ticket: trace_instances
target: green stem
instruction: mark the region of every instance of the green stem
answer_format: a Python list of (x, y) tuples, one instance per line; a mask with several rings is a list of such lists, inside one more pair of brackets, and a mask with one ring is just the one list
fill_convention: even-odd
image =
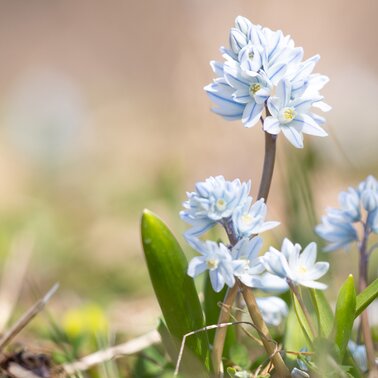
[(290, 282), (289, 281), (289, 286), (292, 292), (295, 296), (305, 316), (312, 333), (312, 336), (315, 337), (317, 336), (317, 332), (310, 314), (301, 296), (297, 287), (294, 283)]

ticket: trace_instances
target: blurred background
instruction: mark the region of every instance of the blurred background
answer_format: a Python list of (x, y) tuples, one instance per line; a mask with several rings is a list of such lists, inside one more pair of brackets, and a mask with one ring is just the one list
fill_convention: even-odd
[[(298, 46), (303, 46), (306, 58), (318, 53), (322, 58), (315, 70), (332, 78), (322, 93), (333, 109), (327, 116), (328, 139), (306, 138), (304, 151), (295, 151), (284, 138), (279, 138), (278, 160), (270, 200), (269, 219), (282, 221), (280, 229), (273, 234), (271, 242), (279, 245), (282, 236), (288, 233), (305, 242), (316, 239), (312, 230), (327, 206), (336, 206), (338, 192), (356, 184), (368, 174), (378, 175), (378, 119), (375, 115), (378, 101), (378, 52), (377, 1), (347, 2), (340, 0), (296, 1), (198, 0), (123, 1), (75, 0), (0, 0), (0, 19), (0, 253), (2, 264), (6, 269), (10, 254), (16, 254), (16, 273), (25, 267), (15, 318), (55, 282), (60, 282), (60, 290), (49, 306), (50, 321), (74, 333), (88, 324), (132, 337), (156, 327), (159, 310), (153, 295), (143, 257), (139, 234), (139, 218), (144, 207), (160, 214), (180, 240), (185, 227), (178, 215), (186, 191), (192, 190), (194, 183), (211, 175), (221, 174), (228, 178), (252, 179), (252, 193), (256, 195), (263, 158), (263, 134), (258, 128), (243, 129), (241, 122), (227, 122), (209, 111), (211, 104), (202, 88), (213, 79), (209, 61), (220, 58), (219, 47), (228, 43), (228, 31), (239, 13), (254, 22), (291, 35)], [(331, 277), (340, 282), (357, 267), (357, 254), (339, 251), (329, 257), (334, 261)], [(42, 316), (28, 330), (44, 334), (53, 329)], [(371, 263), (371, 278), (377, 275), (377, 264)]]

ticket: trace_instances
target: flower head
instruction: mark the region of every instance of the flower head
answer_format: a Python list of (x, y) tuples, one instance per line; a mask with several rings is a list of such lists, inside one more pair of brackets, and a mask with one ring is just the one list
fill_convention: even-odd
[(252, 198), (249, 198), (249, 200), (245, 202), (244, 206), (240, 206), (234, 211), (232, 216), (234, 231), (237, 237), (248, 237), (254, 234), (258, 234), (271, 229), (279, 225), (279, 222), (273, 221), (265, 222), (265, 218), (267, 213), (267, 207), (263, 199), (257, 200), (251, 207)]
[(289, 282), (304, 286), (323, 290), (327, 288), (327, 285), (315, 281), (323, 276), (329, 269), (329, 262), (316, 262), (317, 252), (316, 242), (311, 243), (301, 252), (302, 247), (298, 244), (294, 244), (286, 238), (282, 243), (281, 252), (272, 247), (266, 252), (262, 258), (262, 262), (268, 272), (282, 278), (284, 278)]
[(311, 73), (319, 59), (317, 55), (303, 62), (303, 48), (294, 46), (294, 42), (290, 36), (284, 36), (281, 30), (273, 31), (267, 28), (252, 24), (248, 19), (238, 16), (235, 21), (235, 27), (230, 30), (229, 41), (229, 48), (222, 47), (221, 52), (225, 61), (221, 62), (212, 61), (211, 66), (216, 76), (213, 83), (204, 88), (216, 106), (211, 110), (228, 120), (236, 120), (241, 119), (244, 126), (249, 128), (257, 124), (268, 106), (271, 115), (264, 121), (264, 130), (272, 134), (278, 134), (281, 130), (293, 145), (299, 148), (303, 146), (303, 133), (320, 136), (327, 136), (326, 132), (320, 127), (326, 120), (313, 112), (311, 108), (317, 108), (323, 111), (327, 111), (331, 108), (323, 102), (319, 92), (328, 81), (327, 76)]
[(371, 232), (378, 233), (378, 182), (373, 176), (369, 176), (355, 188), (350, 188), (346, 191), (339, 193), (339, 208), (333, 208), (327, 209), (326, 215), (322, 217), (322, 223), (316, 227), (317, 234), (327, 241), (328, 245), (324, 251), (333, 251), (337, 249), (348, 247), (352, 242), (360, 240), (359, 239), (355, 224), (362, 223), (365, 233), (369, 234)]
[(241, 183), (239, 179), (232, 181), (226, 181), (223, 176), (210, 177), (203, 182), (196, 183), (195, 192), (187, 193), (188, 200), (183, 203), (185, 210), (180, 213), (182, 219), (194, 227), (185, 233), (188, 237), (199, 236), (217, 223), (227, 219), (231, 217), (236, 207), (244, 205), (248, 201), (251, 182)]
[(354, 342), (355, 341), (349, 340), (348, 344), (348, 348), (352, 355), (356, 363), (363, 373), (368, 371), (367, 355), (365, 345), (359, 345)]
[(217, 293), (222, 290), (225, 284), (230, 287), (234, 286), (235, 282), (234, 273), (234, 266), (232, 258), (228, 248), (222, 243), (218, 244), (212, 241), (202, 242), (194, 238), (191, 242), (192, 247), (196, 249), (201, 255), (193, 258), (190, 262), (188, 268), (188, 275), (194, 277), (202, 273), (207, 270), (209, 271), (210, 280), (213, 288)]
[(288, 307), (285, 301), (278, 297), (259, 297), (255, 299), (265, 322), (269, 325), (276, 326), (280, 325), (281, 323), (288, 314)]
[(232, 248), (232, 254), (234, 261), (234, 273), (246, 286), (253, 287), (260, 285), (260, 280), (261, 274), (265, 270), (258, 255), (263, 243), (262, 239), (257, 236), (251, 239), (247, 238), (243, 238), (239, 240), (237, 244)]
[(310, 109), (313, 104), (319, 101), (322, 97), (300, 97), (292, 98), (292, 84), (286, 79), (280, 81), (276, 90), (276, 96), (269, 98), (267, 104), (269, 111), (271, 115), (265, 118), (264, 123), (264, 130), (269, 133), (276, 135), (282, 131), (285, 136), (296, 148), (303, 148), (303, 133), (323, 137), (328, 135), (318, 124), (314, 118), (310, 115)]

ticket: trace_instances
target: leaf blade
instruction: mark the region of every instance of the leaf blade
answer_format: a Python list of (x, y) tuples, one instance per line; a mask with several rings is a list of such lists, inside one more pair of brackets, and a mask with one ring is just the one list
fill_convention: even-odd
[[(193, 279), (187, 275), (187, 260), (180, 246), (175, 238), (163, 221), (150, 211), (146, 210), (143, 213), (141, 223), (142, 243), (148, 269), (152, 284), (166, 323), (169, 332), (176, 338), (181, 341), (184, 335), (192, 331), (198, 330), (204, 326), (204, 320), (202, 310), (194, 283)], [(209, 352), (207, 339), (205, 331), (187, 338), (186, 346), (190, 349), (208, 366), (209, 356)]]
[(355, 317), (356, 307), (356, 295), (354, 279), (352, 275), (349, 275), (341, 288), (337, 299), (334, 323), (333, 329), (334, 339), (340, 350), (341, 361), (342, 360), (347, 348), (347, 345), (350, 338)]
[(378, 297), (378, 278), (372, 282), (367, 288), (357, 295), (356, 302), (356, 308), (355, 317), (358, 317), (369, 305), (372, 302)]

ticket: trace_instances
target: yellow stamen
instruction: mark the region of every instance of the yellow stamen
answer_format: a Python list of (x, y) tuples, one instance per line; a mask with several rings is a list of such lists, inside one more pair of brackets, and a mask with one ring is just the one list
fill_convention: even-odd
[(256, 92), (257, 92), (261, 89), (261, 85), (258, 83), (254, 83), (256, 84), (252, 84), (250, 87), (250, 91), (252, 94), (256, 94)]
[(211, 269), (215, 269), (217, 267), (218, 263), (219, 262), (215, 259), (211, 259), (207, 260), (207, 266), (211, 271)]

